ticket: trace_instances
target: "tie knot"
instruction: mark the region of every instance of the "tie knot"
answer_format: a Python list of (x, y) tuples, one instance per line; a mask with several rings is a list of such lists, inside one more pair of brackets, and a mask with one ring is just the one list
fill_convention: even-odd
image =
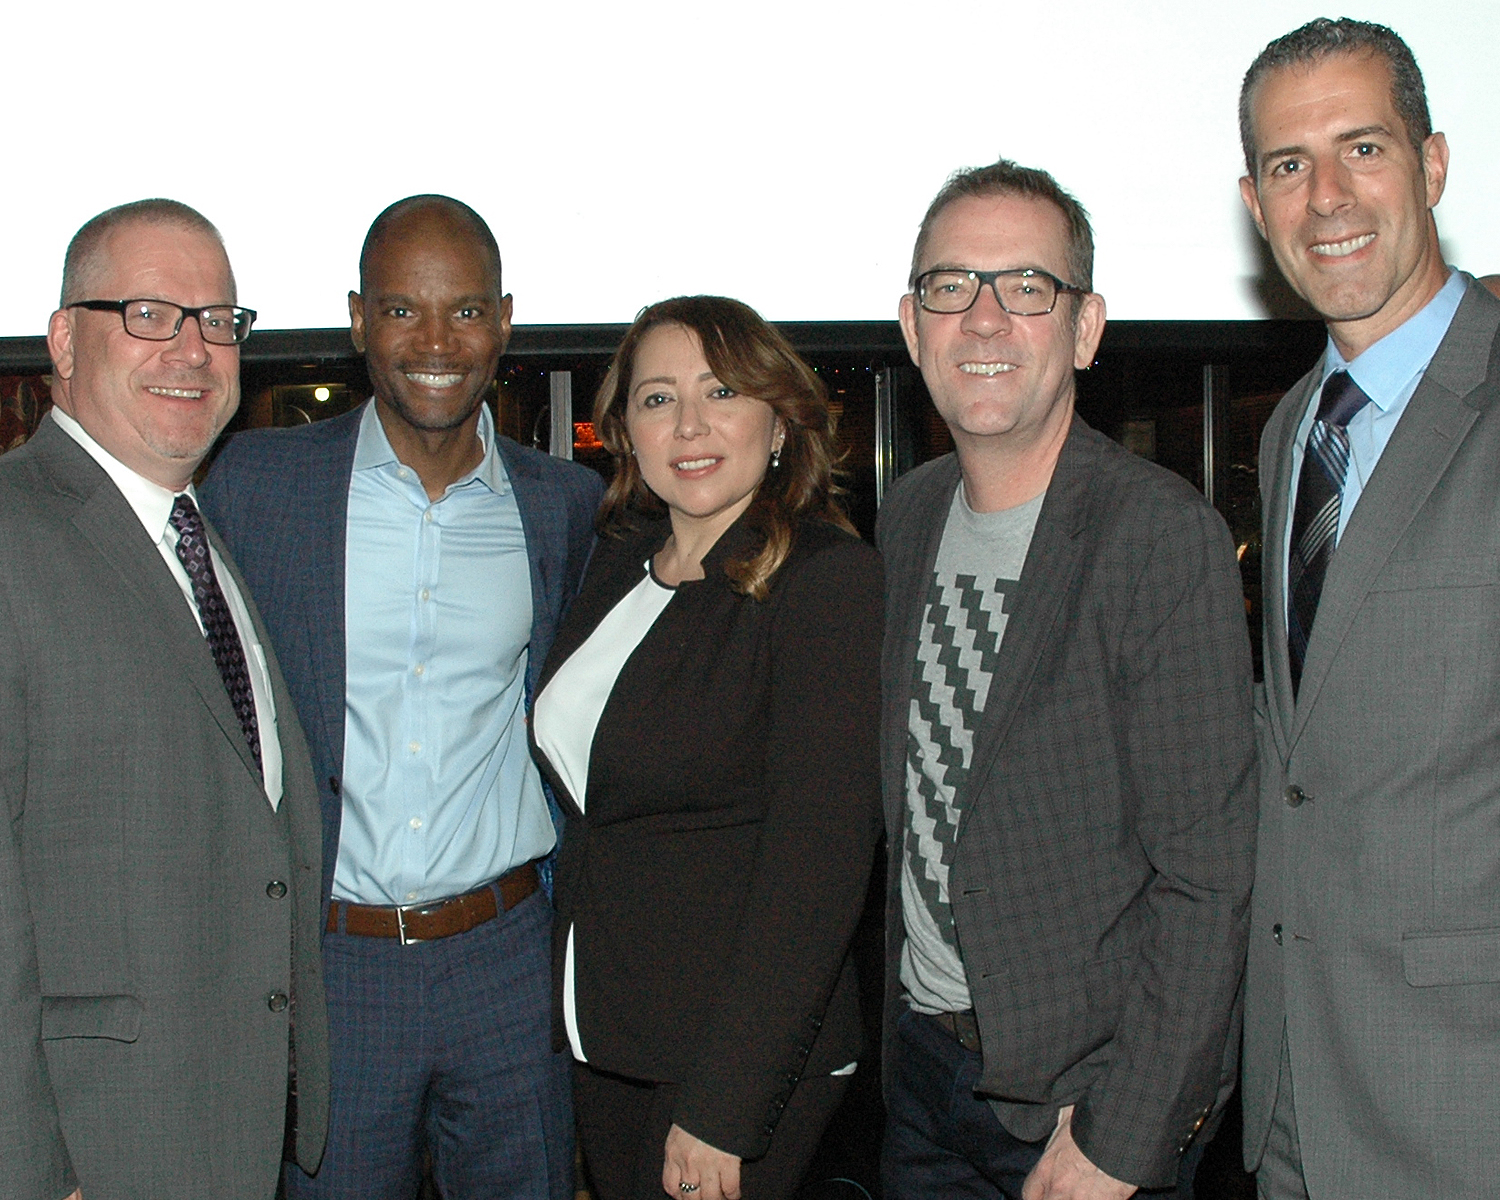
[(1323, 386), (1317, 413), (1317, 420), (1342, 429), (1371, 399), (1352, 378), (1348, 371), (1340, 370), (1330, 375)]
[(185, 492), (175, 497), (169, 520), (172, 526), (180, 536), (201, 536), (202, 528), (202, 518), (192, 498)]

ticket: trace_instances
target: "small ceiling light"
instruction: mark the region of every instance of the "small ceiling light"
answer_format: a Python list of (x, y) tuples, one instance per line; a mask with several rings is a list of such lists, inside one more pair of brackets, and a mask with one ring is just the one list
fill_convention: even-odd
[(329, 400), (331, 395), (330, 388), (326, 386), (319, 386), (314, 389), (314, 399), (320, 402), (325, 402)]

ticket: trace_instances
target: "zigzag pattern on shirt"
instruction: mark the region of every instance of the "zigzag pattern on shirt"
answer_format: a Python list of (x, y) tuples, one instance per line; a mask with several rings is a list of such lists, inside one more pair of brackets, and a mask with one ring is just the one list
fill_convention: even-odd
[(966, 780), (972, 759), (974, 731), (986, 703), (1017, 581), (997, 579), (989, 592), (979, 586), (973, 574), (958, 574), (946, 582), (935, 573), (929, 586), (914, 674), (908, 725), (905, 851), (911, 863), (919, 894), (947, 944), (958, 948), (947, 886), (962, 813), (955, 799)]

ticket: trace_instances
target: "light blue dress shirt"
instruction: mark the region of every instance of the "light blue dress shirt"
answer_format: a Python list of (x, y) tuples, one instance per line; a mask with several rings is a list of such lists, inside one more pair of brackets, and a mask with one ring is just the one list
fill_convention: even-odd
[(334, 897), (363, 904), (400, 905), (424, 903), (468, 892), (553, 849), (555, 833), (525, 733), (525, 681), (532, 616), (529, 561), (518, 507), (497, 449), (489, 410), (481, 410), (482, 462), (432, 503), (417, 473), (397, 460), (371, 401), (361, 419), (350, 483), (346, 559), (346, 713), (341, 832), (333, 888)]
[[(1371, 400), (1347, 424), (1351, 460), (1342, 493), (1336, 539), (1341, 539), (1358, 501), (1437, 348), (1446, 335), (1469, 282), (1461, 272), (1451, 270), (1445, 284), (1427, 305), (1396, 329), (1366, 349), (1351, 363), (1346, 363), (1330, 336), (1323, 360), (1322, 379), (1309, 400), (1293, 444), (1288, 514), (1295, 512), (1295, 498), (1306, 442), (1315, 419), (1323, 385), (1332, 373), (1345, 369)], [(1283, 536), (1283, 562), (1289, 557), (1292, 521), (1288, 519)]]

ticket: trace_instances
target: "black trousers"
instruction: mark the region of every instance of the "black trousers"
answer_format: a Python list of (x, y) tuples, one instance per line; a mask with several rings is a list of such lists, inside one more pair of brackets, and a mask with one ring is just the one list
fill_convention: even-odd
[[(580, 1144), (596, 1200), (666, 1200), (662, 1184), (665, 1141), (671, 1125), (678, 1086), (637, 1081), (605, 1073), (574, 1062), (574, 1107)], [(843, 1098), (850, 1077), (821, 1076), (802, 1080), (794, 1089), (764, 1157), (741, 1164), (742, 1200), (790, 1200), (795, 1196), (824, 1131)]]

